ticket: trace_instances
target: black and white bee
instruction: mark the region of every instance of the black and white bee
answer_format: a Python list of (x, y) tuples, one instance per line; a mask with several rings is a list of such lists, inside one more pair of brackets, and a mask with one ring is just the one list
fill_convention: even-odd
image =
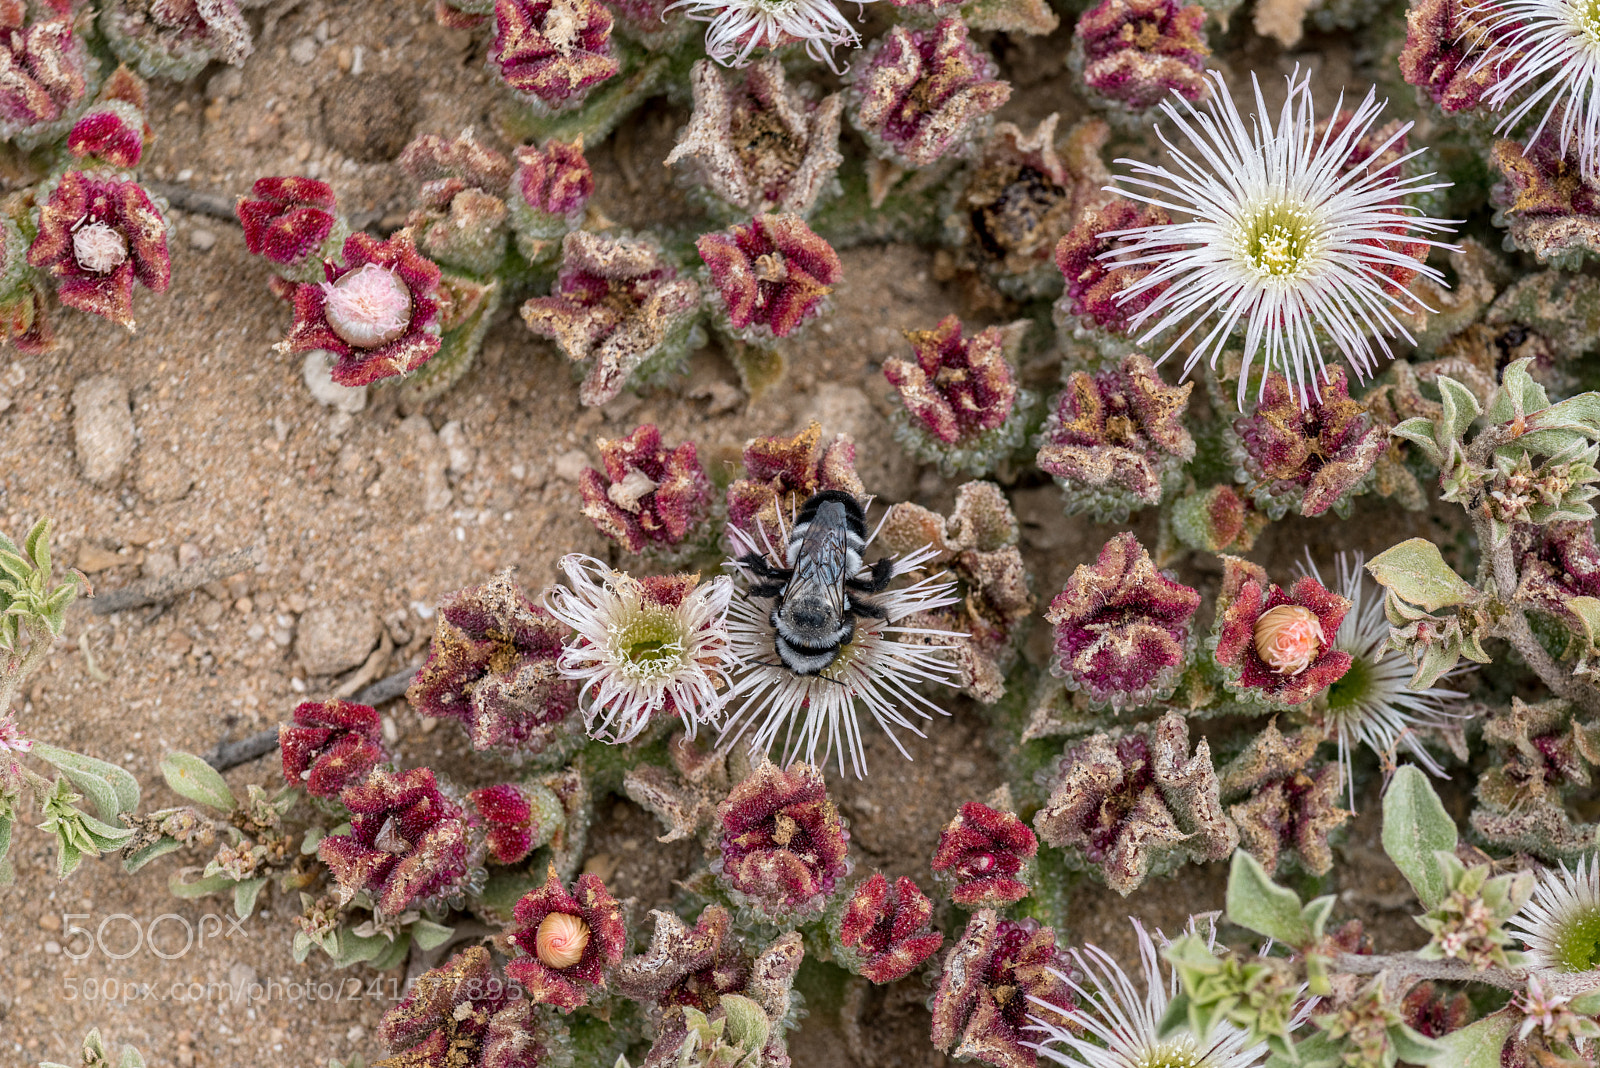
[(885, 618), (886, 612), (870, 596), (886, 588), (893, 577), (893, 561), (884, 557), (870, 567), (869, 577), (858, 577), (864, 569), (863, 553), (866, 546), (865, 512), (854, 496), (839, 490), (825, 490), (810, 497), (803, 505), (789, 537), (786, 553), (787, 568), (774, 567), (763, 553), (751, 552), (739, 560), (757, 579), (747, 593), (752, 598), (774, 598), (769, 621), (775, 629), (774, 650), (784, 666), (797, 675), (816, 676), (829, 667), (853, 637), (857, 617)]

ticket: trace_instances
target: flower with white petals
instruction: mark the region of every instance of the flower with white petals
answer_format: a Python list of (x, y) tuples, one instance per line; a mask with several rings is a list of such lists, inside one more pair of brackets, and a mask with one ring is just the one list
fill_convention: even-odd
[(1556, 870), (1546, 870), (1541, 874), (1532, 898), (1508, 925), (1525, 944), (1534, 967), (1568, 973), (1600, 971), (1600, 854), (1592, 854), (1579, 860), (1575, 870), (1568, 870), (1564, 863)]
[[(1390, 766), (1402, 744), (1422, 768), (1435, 777), (1447, 774), (1416, 734), (1419, 728), (1447, 729), (1457, 725), (1464, 715), (1449, 708), (1465, 698), (1462, 692), (1435, 686), (1414, 691), (1409, 685), (1414, 669), (1404, 657), (1384, 656), (1391, 628), (1384, 611), (1384, 593), (1366, 573), (1361, 553), (1337, 556), (1337, 591), (1351, 604), (1333, 637), (1332, 647), (1352, 656), (1351, 667), (1326, 691), (1327, 715), (1337, 733), (1340, 761), (1352, 811), (1355, 807), (1351, 751), (1358, 743), (1366, 746)], [(1308, 552), (1303, 570), (1321, 582), (1320, 575)]]
[[(831, 53), (838, 46), (858, 47), (860, 36), (831, 0), (679, 0), (665, 8), (665, 13), (684, 7), (687, 18), (709, 23), (705, 43), (706, 55), (725, 66), (745, 67), (756, 49), (774, 49), (786, 44), (804, 42), (806, 53), (814, 60), (825, 63), (836, 73), (840, 73)], [(858, 5), (872, 0), (857, 0)]]
[(1265, 1042), (1249, 1043), (1246, 1032), (1225, 1021), (1216, 1022), (1209, 1037), (1202, 1041), (1185, 1027), (1160, 1038), (1161, 1022), (1178, 987), (1175, 973), (1163, 980), (1156, 945), (1138, 920), (1134, 919), (1145, 987), (1142, 992), (1111, 956), (1093, 945), (1072, 954), (1084, 975), (1082, 984), (1064, 976), (1083, 1001), (1069, 1016), (1081, 1033), (1034, 1017), (1035, 1028), (1046, 1036), (1036, 1047), (1044, 1057), (1059, 1064), (1094, 1068), (1249, 1068), (1260, 1063), (1268, 1053)]
[(583, 554), (569, 554), (560, 561), (571, 587), (554, 586), (544, 597), (547, 610), (576, 632), (558, 659), (558, 671), (580, 682), (585, 722), (591, 736), (615, 743), (631, 741), (661, 712), (681, 716), (690, 738), (701, 724), (717, 725), (730, 688), (734, 652), (729, 642), (726, 618), (734, 583), (725, 575), (700, 584), (697, 574), (636, 578)]
[(1562, 157), (1575, 143), (1581, 173), (1591, 180), (1600, 180), (1600, 4), (1593, 0), (1494, 0), (1471, 9), (1484, 18), (1482, 37), (1497, 45), (1478, 60), (1477, 67), (1494, 65), (1495, 81), (1482, 97), (1485, 104), (1497, 111), (1516, 99), (1516, 105), (1497, 126), (1496, 132), (1509, 132), (1543, 104), (1543, 113), (1525, 143), (1531, 145), (1554, 119)]
[[(914, 689), (921, 682), (955, 685), (960, 670), (941, 641), (961, 637), (953, 632), (915, 625), (907, 618), (959, 603), (954, 584), (943, 572), (927, 575), (906, 587), (873, 595), (885, 618), (857, 617), (853, 635), (831, 664), (815, 675), (799, 675), (789, 669), (776, 652), (771, 598), (735, 597), (727, 616), (729, 637), (740, 666), (729, 701), (730, 710), (722, 738), (735, 741), (753, 727), (749, 743), (752, 752), (768, 752), (782, 731), (784, 738), (782, 766), (797, 758), (821, 766), (837, 747), (841, 774), (847, 750), (857, 778), (865, 776), (865, 752), (859, 716), (863, 709), (884, 729), (904, 757), (911, 758), (894, 734), (896, 727), (924, 736), (905, 711), (930, 721), (933, 713), (949, 715)], [(785, 557), (768, 542), (762, 547), (748, 534), (730, 525), (727, 530), (736, 555), (725, 566), (735, 569), (747, 588), (752, 577), (738, 558), (762, 550), (778, 565)], [(894, 578), (916, 571), (940, 553), (931, 546), (893, 561)]]
[(1402, 167), (1421, 151), (1401, 152), (1410, 122), (1390, 132), (1370, 133), (1384, 107), (1371, 89), (1353, 113), (1335, 109), (1337, 119), (1319, 131), (1307, 75), (1295, 71), (1275, 127), (1270, 121), (1259, 83), (1255, 83), (1256, 114), (1246, 123), (1218, 71), (1207, 72), (1216, 84), (1202, 112), (1181, 97), (1160, 106), (1190, 144), (1180, 150), (1156, 127), (1176, 169), (1122, 158), (1133, 174), (1119, 177), (1115, 191), (1189, 219), (1099, 235), (1123, 241), (1103, 256), (1149, 270), (1115, 298), (1136, 307), (1142, 294), (1150, 302), (1129, 319), (1141, 346), (1170, 330), (1177, 331), (1165, 357), (1206, 327), (1188, 353), (1185, 374), (1203, 359), (1213, 367), (1238, 327), (1243, 332), (1243, 361), (1239, 374), (1240, 404), (1255, 361), (1284, 375), (1302, 400), (1317, 391), (1329, 344), (1363, 378), (1378, 365), (1373, 341), (1389, 356), (1384, 335), (1412, 340), (1400, 317), (1427, 308), (1406, 286), (1417, 273), (1444, 285), (1442, 274), (1418, 261), (1429, 246), (1449, 248), (1422, 235), (1448, 232), (1450, 227), (1403, 203), (1405, 198), (1449, 185), (1402, 175)]

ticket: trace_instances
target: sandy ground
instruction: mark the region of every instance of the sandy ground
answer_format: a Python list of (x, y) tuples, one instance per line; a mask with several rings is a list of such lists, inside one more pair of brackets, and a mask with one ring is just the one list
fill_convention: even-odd
[[(46, 357), (0, 356), (12, 404), (0, 417), (0, 528), (16, 536), (42, 513), (56, 517), (58, 558), (85, 568), (102, 589), (248, 545), (265, 550), (258, 568), (153, 610), (99, 617), (78, 606), (49, 664), (32, 682), (20, 720), (37, 739), (122, 763), (144, 782), (148, 807), (172, 802), (155, 769), (168, 749), (202, 750), (280, 721), (300, 698), (330, 693), (337, 680), (308, 675), (295, 654), (299, 617), (321, 605), (373, 612), (398, 644), (390, 671), (419, 656), (429, 628), (415, 607), (513, 564), (530, 588), (551, 581), (559, 554), (608, 550), (579, 510), (575, 485), (554, 473), (562, 456), (593, 456), (592, 440), (655, 421), (670, 441), (695, 437), (708, 464), (729, 463), (749, 435), (796, 431), (812, 417), (857, 439), (863, 480), (881, 498), (948, 506), (955, 486), (909, 463), (890, 439), (880, 361), (903, 348), (900, 332), (964, 309), (962, 291), (935, 282), (932, 252), (904, 245), (848, 249), (834, 318), (811, 335), (787, 385), (764, 401), (714, 412), (705, 386), (739, 379), (716, 349), (696, 354), (685, 377), (649, 395), (586, 411), (560, 355), (504, 313), (472, 374), (408, 423), (384, 390), (353, 417), (317, 406), (302, 386), (299, 361), (270, 350), (290, 320), (233, 225), (177, 212), (171, 292), (137, 295), (137, 334), (72, 311), (60, 314), (61, 347)], [(379, 1054), (369, 1036), (392, 997), (398, 975), (291, 961), (289, 917), (298, 905), (269, 891), (251, 918), (233, 925), (221, 900), (182, 901), (166, 893), (167, 860), (131, 878), (110, 861), (88, 862), (70, 882), (56, 882), (47, 837), (20, 827), (12, 850), (19, 881), (0, 893), (0, 1065), (68, 1059), (89, 1026), (142, 1048), (152, 1068), (321, 1068), (329, 1058)], [(393, 218), (404, 208), (404, 181), (383, 156), (418, 132), (489, 131), (495, 92), (482, 66), (481, 34), (439, 29), (417, 0), (293, 4), (241, 74), (215, 69), (188, 86), (154, 86), (148, 177), (232, 197), (261, 174), (306, 173), (332, 180), (348, 210)], [(858, 865), (928, 881), (927, 857), (959, 800), (983, 797), (1000, 782), (980, 713), (957, 700), (904, 763), (876, 737), (867, 782), (836, 782)], [(685, 113), (660, 103), (633, 120), (615, 144), (592, 149), (599, 208), (624, 226), (687, 212), (653, 177)], [(614, 890), (648, 907), (664, 902), (694, 859), (692, 847), (658, 847), (653, 820), (624, 799), (601, 800), (589, 849), (615, 865)], [(1174, 930), (1189, 911), (1221, 907), (1221, 869), (1186, 870), (1183, 882), (1157, 881), (1126, 900), (1088, 886), (1073, 901), (1067, 937), (1127, 950), (1129, 913)], [(79, 381), (115, 374), (130, 391), (139, 444), (119, 483), (100, 489), (80, 478), (70, 396)], [(1014, 492), (1037, 592), (1046, 600), (1112, 531), (1061, 516), (1054, 487), (1027, 483)], [(941, 1064), (927, 1041), (926, 990), (911, 982), (873, 995), (855, 1010), (872, 1021), (854, 1047), (873, 1066)], [(1372, 505), (1347, 523), (1279, 524), (1255, 556), (1284, 569), (1311, 538), (1321, 558), (1335, 546), (1376, 550), (1408, 534), (1438, 534), (1430, 519)], [(1376, 849), (1371, 797), (1335, 869), (1361, 873), (1359, 886), (1330, 886), (1398, 946), (1420, 942), (1400, 911), (1409, 895)], [(1033, 119), (1075, 104), (1066, 96), (1063, 34), (1012, 50), (1020, 87), (1009, 117)], [(387, 707), (404, 761), (475, 774), (460, 732), (448, 723), (431, 732), (399, 701)], [(836, 1006), (818, 1004), (793, 1042), (796, 1065), (815, 1068), (851, 1063)], [(271, 757), (230, 772), (235, 787), (277, 779)], [(269, 993), (255, 1004), (229, 997), (223, 984), (256, 981)], [(1186, 581), (1214, 584), (1214, 566), (1180, 565)], [(451, 422), (462, 432), (453, 457), (436, 432)], [(315, 45), (303, 66), (289, 52), (301, 39)], [(347, 74), (359, 46), (365, 74)], [(1045, 655), (1039, 627), (1028, 655)]]

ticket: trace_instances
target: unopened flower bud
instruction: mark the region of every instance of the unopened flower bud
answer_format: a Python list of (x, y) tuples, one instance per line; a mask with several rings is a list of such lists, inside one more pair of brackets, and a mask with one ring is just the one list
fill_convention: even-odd
[(1254, 626), (1255, 651), (1270, 668), (1282, 675), (1291, 676), (1301, 673), (1313, 662), (1326, 644), (1327, 639), (1319, 619), (1309, 609), (1295, 605), (1281, 605), (1263, 613)]

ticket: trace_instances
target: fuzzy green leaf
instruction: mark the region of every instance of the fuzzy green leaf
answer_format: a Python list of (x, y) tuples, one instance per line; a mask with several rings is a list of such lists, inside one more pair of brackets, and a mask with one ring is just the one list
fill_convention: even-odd
[(1226, 893), (1225, 905), (1228, 919), (1233, 922), (1291, 947), (1302, 948), (1311, 942), (1311, 927), (1303, 913), (1302, 904), (1293, 890), (1274, 884), (1259, 862), (1242, 848), (1234, 853)]
[(227, 890), (235, 884), (235, 880), (224, 874), (213, 875), (190, 882), (183, 881), (181, 872), (170, 877), (168, 883), (169, 893), (182, 898), (196, 898)]
[(160, 763), (160, 770), (169, 787), (184, 797), (224, 812), (230, 812), (237, 807), (237, 801), (221, 774), (200, 758), (183, 752), (167, 753)]
[(1386, 1029), (1390, 1045), (1401, 1060), (1410, 1064), (1428, 1065), (1454, 1063), (1446, 1059), (1449, 1051), (1436, 1040), (1423, 1035), (1403, 1023), (1397, 1023)]
[[(95, 802), (102, 819), (114, 820), (120, 813), (134, 811), (139, 807), (141, 793), (137, 779), (121, 767), (98, 759), (37, 742), (32, 750), (35, 755), (64, 772), (74, 784)], [(110, 805), (102, 802), (101, 796), (91, 791), (101, 788), (86, 785), (86, 781), (92, 779), (111, 791)]]
[(1503, 1009), (1461, 1029), (1444, 1035), (1437, 1042), (1445, 1051), (1438, 1063), (1448, 1065), (1452, 1068), (1500, 1068), (1502, 1049), (1516, 1026), (1517, 1018)]
[(151, 861), (176, 851), (182, 847), (182, 843), (170, 837), (163, 837), (123, 857), (123, 870), (130, 874), (135, 873)]
[(26, 537), (24, 548), (27, 555), (33, 563), (36, 569), (48, 576), (51, 566), (51, 556), (49, 546), (49, 535), (52, 521), (48, 516), (37, 521)]
[(1438, 424), (1440, 436), (1436, 439), (1441, 449), (1448, 449), (1449, 442), (1459, 442), (1481, 410), (1476, 398), (1466, 386), (1446, 376), (1440, 376), (1435, 380), (1440, 392), (1443, 412)]
[(1435, 543), (1419, 537), (1402, 542), (1385, 551), (1366, 564), (1367, 569), (1378, 583), (1408, 602), (1432, 612), (1446, 607), (1468, 603), (1479, 596), (1478, 591), (1449, 567)]
[(1437, 466), (1442, 465), (1444, 455), (1435, 440), (1436, 434), (1435, 425), (1433, 421), (1423, 417), (1415, 417), (1406, 420), (1391, 428), (1390, 435), (1409, 441), (1419, 447), (1430, 462)]
[(239, 881), (234, 886), (234, 910), (236, 915), (240, 920), (248, 917), (254, 909), (255, 903), (260, 892), (269, 880), (265, 877)]
[(1397, 769), (1383, 798), (1383, 821), (1381, 839), (1385, 851), (1410, 883), (1422, 904), (1429, 909), (1436, 907), (1449, 891), (1446, 875), (1435, 856), (1436, 851), (1454, 851), (1458, 840), (1458, 831), (1423, 771), (1408, 763)]
[(431, 950), (445, 943), (454, 934), (454, 928), (439, 924), (423, 919), (415, 922), (410, 928), (413, 939), (418, 947), (425, 951)]

